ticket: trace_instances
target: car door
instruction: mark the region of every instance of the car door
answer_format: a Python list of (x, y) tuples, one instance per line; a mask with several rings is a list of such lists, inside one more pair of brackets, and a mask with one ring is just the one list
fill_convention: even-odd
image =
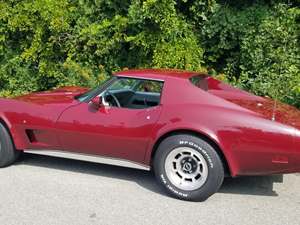
[(151, 132), (158, 121), (162, 107), (161, 105), (148, 108), (140, 109), (120, 108), (116, 107), (104, 106), (97, 108), (91, 103), (86, 103), (84, 102), (71, 107), (65, 111), (63, 113), (58, 120), (56, 125), (58, 132), (57, 134), (61, 145), (64, 150), (96, 155), (127, 159), (132, 161), (141, 162), (143, 161), (146, 149), (151, 136)]
[(132, 109), (112, 107), (102, 107), (97, 109), (90, 103), (82, 103), (66, 110), (61, 116), (57, 122), (58, 134), (59, 139), (64, 150), (90, 154), (100, 155), (118, 158), (122, 158), (134, 161), (140, 162), (144, 159), (144, 155), (154, 126), (159, 118), (161, 110), (161, 105), (145, 109)]

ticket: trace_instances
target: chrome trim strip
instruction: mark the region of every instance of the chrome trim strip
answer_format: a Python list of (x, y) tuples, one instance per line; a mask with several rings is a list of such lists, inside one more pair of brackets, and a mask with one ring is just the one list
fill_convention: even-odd
[(56, 150), (39, 150), (27, 149), (23, 152), (27, 153), (43, 155), (56, 157), (63, 158), (78, 160), (97, 163), (113, 165), (143, 170), (150, 171), (150, 167), (146, 165), (142, 164), (141, 164), (127, 160), (101, 156), (90, 155), (81, 153), (69, 152), (62, 151)]
[(141, 76), (137, 76), (133, 75), (132, 76), (128, 75), (130, 76), (126, 75), (128, 76), (124, 75), (120, 75), (116, 74), (114, 75), (115, 77), (124, 78), (134, 79), (147, 80), (154, 81), (165, 82), (165, 80), (156, 78), (149, 78)]

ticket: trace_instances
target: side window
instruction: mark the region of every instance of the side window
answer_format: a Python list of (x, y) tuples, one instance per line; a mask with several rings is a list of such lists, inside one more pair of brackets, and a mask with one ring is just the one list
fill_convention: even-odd
[(163, 84), (162, 82), (152, 81), (147, 80), (143, 81), (140, 81), (142, 82), (138, 85), (137, 90), (139, 92), (146, 92), (157, 93), (161, 93)]
[(133, 90), (135, 86), (136, 86), (138, 81), (135, 79), (127, 79), (121, 78), (123, 79), (117, 79), (117, 81), (112, 84), (108, 89), (109, 90)]
[(107, 103), (111, 106), (125, 108), (136, 109), (140, 109), (152, 107), (156, 106), (160, 104), (161, 95), (163, 87), (163, 81), (150, 80), (134, 78), (129, 78), (119, 77), (115, 82), (110, 85), (104, 93), (104, 98), (106, 103)]
[(205, 91), (209, 90), (208, 89), (208, 84), (206, 78), (208, 77), (201, 75), (198, 75), (194, 76), (189, 79), (192, 84), (201, 89)]

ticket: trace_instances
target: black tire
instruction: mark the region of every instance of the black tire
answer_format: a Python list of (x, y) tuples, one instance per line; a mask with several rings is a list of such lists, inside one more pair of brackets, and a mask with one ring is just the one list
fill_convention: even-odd
[[(224, 169), (223, 164), (218, 154), (214, 148), (206, 141), (199, 138), (195, 136), (181, 134), (183, 135), (174, 135), (169, 137), (162, 141), (157, 150), (154, 157), (153, 166), (154, 172), (156, 177), (158, 181), (167, 191), (170, 195), (182, 200), (197, 201), (204, 201), (213, 194), (217, 192), (221, 186), (223, 182), (224, 178)], [(172, 183), (168, 177), (166, 172), (166, 168), (170, 168), (165, 166), (166, 160), (169, 154), (171, 155), (179, 149), (190, 149), (196, 154), (200, 153), (202, 157), (202, 160), (206, 161), (206, 171), (205, 180), (203, 177), (203, 182), (202, 186), (196, 189), (190, 190), (185, 190), (178, 187), (181, 183), (177, 186)], [(197, 161), (195, 165), (200, 168)], [(182, 173), (187, 173), (186, 171), (179, 171)], [(179, 165), (183, 166), (181, 161)], [(185, 156), (182, 155), (183, 160)], [(198, 171), (198, 167), (197, 169), (194, 171)], [(194, 174), (191, 170), (190, 172)], [(188, 181), (183, 181), (186, 183)], [(193, 151), (196, 150), (197, 152)], [(186, 162), (187, 160), (183, 161)]]
[(10, 135), (6, 128), (0, 122), (0, 168), (6, 167), (10, 165), (15, 162), (18, 158), (20, 154), (20, 151), (17, 151), (15, 148)]

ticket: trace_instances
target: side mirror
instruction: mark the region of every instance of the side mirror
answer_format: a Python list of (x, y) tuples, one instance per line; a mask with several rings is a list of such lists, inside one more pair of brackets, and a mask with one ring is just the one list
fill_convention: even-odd
[(91, 102), (96, 108), (100, 108), (102, 105), (102, 97), (101, 96), (98, 96), (94, 97), (91, 101)]

